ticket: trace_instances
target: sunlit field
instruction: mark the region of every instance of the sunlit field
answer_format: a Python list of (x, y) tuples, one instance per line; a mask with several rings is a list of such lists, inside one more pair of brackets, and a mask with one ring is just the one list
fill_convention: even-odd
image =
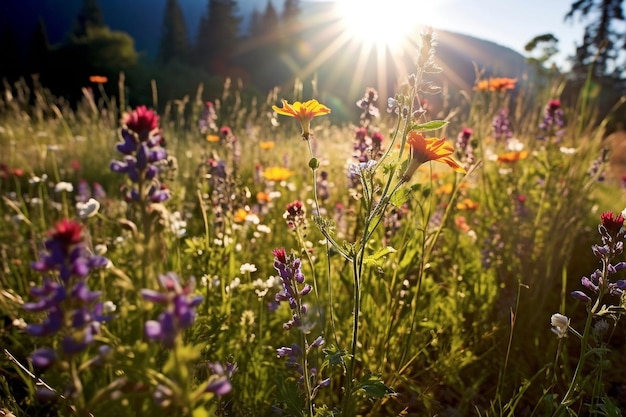
[[(384, 95), (374, 85), (365, 85), (343, 105), (357, 110), (358, 117), (346, 123), (333, 123), (333, 105), (307, 86), (273, 90), (264, 100), (243, 98), (237, 81), (228, 79), (221, 94), (210, 98), (201, 88), (160, 108), (153, 101), (129, 107), (123, 79), (93, 78), (76, 105), (51, 94), (42, 84), (5, 83), (0, 100), (0, 301), (1, 325), (0, 416), (449, 416), (618, 416), (626, 406), (623, 316), (626, 281), (624, 255), (626, 192), (609, 165), (608, 118), (597, 117), (595, 98), (586, 87), (566, 101), (561, 95), (565, 80), (553, 75), (542, 83), (506, 77), (483, 77), (478, 70), (474, 87), (462, 92), (460, 103), (433, 106), (430, 98), (445, 94), (446, 73), (436, 63), (436, 33), (425, 29), (411, 51), (415, 64), (393, 92)], [(379, 37), (366, 48), (392, 48)], [(120, 85), (116, 95), (103, 85)]]

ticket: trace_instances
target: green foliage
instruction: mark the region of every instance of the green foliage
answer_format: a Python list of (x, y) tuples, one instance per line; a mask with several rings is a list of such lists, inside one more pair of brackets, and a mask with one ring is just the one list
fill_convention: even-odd
[[(572, 317), (572, 328), (583, 328), (585, 309), (566, 295), (598, 266), (589, 248), (595, 241), (599, 210), (621, 211), (621, 190), (611, 184), (597, 185), (602, 172), (589, 170), (602, 154), (602, 128), (588, 122), (592, 116), (563, 105), (566, 121), (562, 137), (538, 129), (548, 98), (559, 98), (559, 85), (512, 98), (507, 92), (469, 92), (468, 108), (434, 120), (428, 117), (406, 124), (428, 136), (452, 136), (471, 126), (474, 161), (456, 147), (454, 156), (468, 168), (464, 176), (435, 161), (423, 164), (408, 181), (401, 178), (411, 161), (408, 151), (399, 152), (404, 133), (394, 114), (375, 120), (389, 150), (380, 164), (361, 170), (357, 180), (346, 175), (345, 162), (355, 153), (354, 127), (332, 125), (316, 117), (312, 142), (302, 142), (292, 120), (278, 118), (270, 111), (276, 97), (258, 103), (247, 90), (173, 62), (168, 67), (129, 70), (123, 100), (160, 107), (160, 125), (171, 157), (161, 172), (173, 198), (144, 210), (125, 200), (119, 186), (127, 183), (109, 169), (119, 137), (119, 121), (128, 106), (120, 107), (121, 96), (83, 94), (74, 109), (37, 84), (32, 91), (22, 84), (8, 86), (0, 101), (0, 162), (6, 165), (0, 175), (0, 315), (0, 336), (6, 351), (0, 360), (0, 408), (20, 417), (66, 415), (77, 409), (99, 415), (272, 415), (275, 406), (288, 415), (479, 415), (483, 416), (550, 415), (558, 411), (573, 378), (579, 387), (567, 401), (572, 412), (617, 416), (624, 401), (611, 393), (623, 380), (619, 323), (605, 339), (590, 339), (580, 378), (574, 378), (580, 346), (574, 334), (559, 340), (550, 332), (550, 315), (557, 311)], [(27, 336), (21, 327), (42, 318), (21, 308), (33, 298), (28, 291), (44, 279), (28, 265), (37, 258), (48, 230), (62, 217), (77, 218), (77, 189), (82, 180), (101, 183), (106, 191), (97, 216), (82, 219), (91, 251), (103, 251), (112, 264), (90, 277), (90, 285), (116, 307), (114, 319), (104, 324), (96, 342), (114, 348), (99, 369), (85, 365), (79, 373), (85, 400), (81, 409), (77, 396), (46, 405), (35, 400), (35, 389), (44, 382), (60, 392), (70, 383), (64, 367), (34, 373), (28, 356), (47, 341)], [(197, 283), (189, 295), (203, 295), (194, 324), (177, 338), (173, 350), (145, 338), (144, 323), (159, 318), (164, 306), (142, 300), (140, 289), (157, 289), (153, 276), (168, 271)], [(294, 314), (288, 305), (275, 303), (275, 295), (283, 289), (273, 264), (272, 249), (283, 247), (300, 258), (305, 282), (315, 287), (306, 297), (306, 326), (287, 331), (282, 327)], [(110, 62), (96, 61), (105, 75), (133, 62), (132, 45), (105, 29), (72, 41), (73, 47), (109, 53)], [(233, 390), (220, 397), (205, 390), (217, 377), (208, 364), (236, 363), (238, 370), (228, 377)], [(491, 122), (503, 106), (511, 106), (510, 121), (518, 142), (494, 139)], [(302, 201), (308, 226), (296, 230), (285, 223), (285, 207), (296, 199)], [(201, 134), (196, 127), (207, 99), (215, 105), (216, 128)], [(306, 347), (298, 362), (287, 365), (275, 350), (295, 344)], [(276, 182), (262, 176), (272, 166), (288, 168), (294, 175)], [(97, 355), (95, 348), (66, 363), (86, 364)], [(296, 368), (308, 365), (310, 384), (307, 391)], [(73, 183), (74, 192), (54, 191), (61, 181)], [(233, 136), (220, 137), (217, 130), (228, 125)], [(321, 348), (311, 347), (319, 334), (326, 343)], [(609, 312), (617, 318), (623, 311), (616, 305)], [(193, 84), (197, 76), (204, 82), (202, 90)], [(153, 78), (158, 89), (147, 88)], [(272, 141), (273, 150), (260, 145)]]

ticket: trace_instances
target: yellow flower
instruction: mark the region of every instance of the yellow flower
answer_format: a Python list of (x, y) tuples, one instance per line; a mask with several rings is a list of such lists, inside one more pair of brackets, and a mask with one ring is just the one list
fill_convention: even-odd
[(211, 134), (206, 136), (206, 139), (208, 142), (215, 143), (220, 141), (220, 136)]
[(248, 213), (245, 209), (241, 208), (239, 210), (238, 208), (234, 214), (233, 219), (233, 221), (236, 223), (243, 223), (248, 215)]
[(468, 198), (466, 198), (461, 201), (457, 203), (457, 209), (462, 210), (476, 210), (478, 207), (478, 203)]
[(261, 141), (259, 144), (260, 148), (263, 150), (270, 150), (274, 148), (275, 144), (275, 142), (273, 141)]
[(510, 163), (525, 159), (527, 158), (529, 154), (528, 151), (519, 151), (517, 152), (510, 152), (499, 155), (498, 154), (497, 161), (499, 162)]
[(283, 181), (289, 178), (295, 174), (295, 172), (290, 170), (283, 167), (271, 167), (264, 170), (263, 175), (265, 179), (269, 181), (278, 182)]
[(446, 183), (436, 189), (435, 192), (436, 195), (451, 195), (454, 188), (454, 184), (450, 183)]
[(302, 138), (308, 140), (310, 136), (310, 123), (313, 118), (318, 116), (327, 114), (331, 112), (331, 109), (320, 103), (317, 100), (313, 99), (303, 103), (299, 102), (295, 102), (291, 105), (286, 100), (282, 100), (282, 109), (275, 105), (272, 107), (275, 112), (279, 114), (296, 118), (300, 122), (302, 130)]
[(411, 160), (402, 178), (405, 182), (409, 180), (417, 168), (424, 163), (430, 161), (434, 161), (444, 163), (458, 172), (465, 173), (466, 171), (452, 156), (454, 152), (453, 146), (446, 142), (445, 138), (425, 138), (422, 134), (415, 131), (409, 131), (407, 142), (411, 147)]

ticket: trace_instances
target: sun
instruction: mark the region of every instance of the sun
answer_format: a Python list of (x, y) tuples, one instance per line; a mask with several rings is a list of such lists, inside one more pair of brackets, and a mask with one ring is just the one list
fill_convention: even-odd
[(346, 32), (354, 39), (368, 45), (388, 48), (392, 50), (402, 48), (406, 41), (407, 36), (413, 34), (420, 25), (423, 20), (425, 8), (433, 8), (427, 5), (435, 2), (416, 0), (336, 0), (337, 12)]

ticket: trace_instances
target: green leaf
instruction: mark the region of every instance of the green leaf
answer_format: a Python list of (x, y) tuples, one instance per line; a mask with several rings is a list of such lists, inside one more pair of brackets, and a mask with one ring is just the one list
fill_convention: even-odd
[(392, 247), (388, 246), (387, 247), (379, 249), (377, 252), (369, 256), (365, 257), (364, 261), (364, 265), (379, 265), (380, 261), (382, 261), (385, 257), (391, 253), (397, 252), (397, 250)]
[(409, 199), (412, 190), (405, 188), (401, 188), (392, 195), (389, 200), (390, 204), (391, 204), (396, 207), (400, 207)]
[(377, 399), (378, 398), (382, 398), (389, 395), (395, 395), (395, 392), (391, 388), (387, 386), (381, 381), (379, 376), (371, 375), (365, 380), (360, 381), (356, 384), (354, 388), (353, 393), (358, 394), (360, 393), (364, 395), (369, 398)]
[(346, 361), (350, 356), (346, 350), (336, 350), (336, 346), (331, 345), (326, 348), (322, 349), (325, 355), (324, 361), (323, 359), (322, 369), (334, 366), (343, 365), (348, 361)]
[(443, 127), (448, 124), (448, 122), (444, 120), (433, 120), (428, 122), (417, 124), (411, 126), (411, 130), (426, 131), (431, 131), (439, 129)]

